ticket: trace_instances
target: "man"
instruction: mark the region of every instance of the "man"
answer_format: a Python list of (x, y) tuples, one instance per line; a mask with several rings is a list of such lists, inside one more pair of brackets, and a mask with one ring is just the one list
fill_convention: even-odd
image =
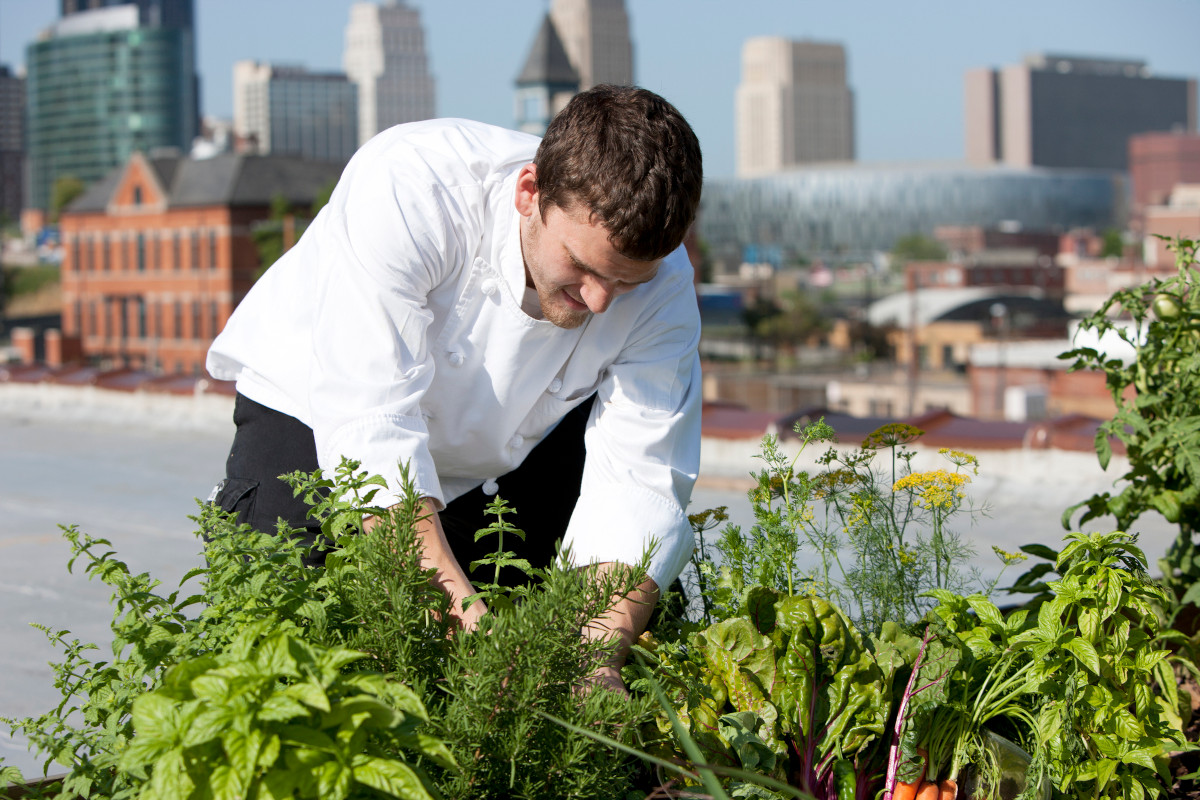
[[(699, 461), (699, 323), (690, 264), (680, 243), (695, 217), (702, 181), (700, 146), (688, 124), (667, 101), (643, 89), (602, 86), (576, 96), (552, 122), (540, 143), (535, 137), (464, 120), (435, 120), (398, 126), (375, 136), (349, 163), (329, 202), (296, 245), (258, 281), (212, 346), (206, 364), (213, 377), (237, 381), (236, 433), (217, 503), (261, 530), (274, 531), (276, 517), (311, 530), (312, 521), (277, 476), (294, 470), (333, 469), (344, 455), (388, 479), (392, 491), (375, 497), (385, 505), (397, 500), (399, 464), (405, 462), (429, 514), (418, 533), (436, 581), (456, 603), (474, 592), (463, 568), (475, 558), (473, 532), (486, 524), (481, 507), (497, 492), (515, 508), (535, 563), (548, 563), (560, 538), (578, 564), (636, 564), (652, 549), (647, 579), (636, 595), (619, 600), (603, 624), (620, 637), (619, 658), (598, 677), (619, 686), (617, 671), (629, 644), (643, 630), (659, 588), (676, 579), (694, 546), (685, 513)], [(459, 617), (470, 628), (485, 610), (478, 601)]]

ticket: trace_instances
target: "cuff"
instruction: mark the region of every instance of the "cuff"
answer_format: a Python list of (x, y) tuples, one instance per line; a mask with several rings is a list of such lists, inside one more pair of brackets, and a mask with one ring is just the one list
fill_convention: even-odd
[(686, 566), (694, 548), (694, 538), (686, 516), (677, 502), (651, 490), (623, 485), (592, 486), (579, 498), (564, 538), (563, 549), (569, 551), (572, 564), (578, 566), (593, 563), (616, 562), (633, 565), (640, 563), (645, 553), (653, 547), (647, 570), (648, 577), (654, 580), (661, 591), (665, 591)]

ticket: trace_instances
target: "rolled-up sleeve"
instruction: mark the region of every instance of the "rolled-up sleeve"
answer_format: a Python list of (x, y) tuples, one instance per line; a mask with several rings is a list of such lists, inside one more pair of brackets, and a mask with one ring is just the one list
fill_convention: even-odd
[(690, 281), (685, 288), (677, 285), (669, 303), (639, 327), (619, 359), (611, 365), (600, 385), (586, 436), (587, 453), (580, 496), (563, 542), (575, 563), (604, 562), (639, 563), (647, 551), (651, 553), (647, 574), (664, 590), (681, 572), (693, 551), (694, 539), (685, 511), (695, 483), (699, 464), (702, 385), (697, 350), (700, 327)]

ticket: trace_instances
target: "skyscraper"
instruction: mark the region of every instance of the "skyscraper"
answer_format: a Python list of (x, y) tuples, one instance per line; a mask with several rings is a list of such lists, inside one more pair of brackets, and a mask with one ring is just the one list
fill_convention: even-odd
[(550, 121), (579, 90), (579, 76), (572, 65), (551, 19), (547, 13), (535, 38), (524, 66), (516, 82), (516, 117), (518, 130), (540, 136), (544, 134)]
[(15, 220), (19, 218), (22, 205), (25, 146), (24, 122), (25, 106), (25, 79), (12, 73), (6, 65), (0, 65), (0, 219)]
[(239, 61), (234, 64), (234, 131), (237, 137), (256, 141), (256, 151), (263, 154), (294, 155), (321, 161), (343, 162), (349, 160), (358, 146), (358, 91), (343, 73), (315, 73), (298, 66), (279, 66), (251, 61)]
[(632, 85), (634, 81), (633, 59), (628, 17), (623, 0), (552, 0), (550, 10), (551, 19), (571, 62), (579, 76), (579, 90), (584, 91), (598, 84)]
[(742, 79), (736, 91), (737, 173), (739, 177), (759, 175), (806, 163), (854, 160), (854, 119), (853, 94), (847, 83), (846, 54), (841, 44), (789, 40), (777, 37), (756, 37), (745, 41), (742, 54)]
[(68, 175), (86, 183), (97, 181), (136, 152), (165, 147), (187, 149), (197, 130), (196, 72), (191, 0), (142, 0), (136, 3), (92, 3), (86, 8), (64, 0), (64, 17), (27, 48), (28, 164), (27, 207), (46, 210), (54, 181)]
[(1128, 167), (1128, 142), (1132, 135), (1152, 131), (1197, 130), (1196, 79), (1153, 77), (1144, 61), (1069, 57), (1059, 55), (1037, 54), (1027, 56), (1022, 64), (970, 70), (966, 76), (965, 108), (966, 156), (971, 163), (1000, 162), (1011, 165), (1124, 170)]
[(434, 81), (429, 72), (419, 11), (400, 0), (389, 0), (383, 5), (367, 2), (355, 3), (351, 8), (349, 21), (346, 28), (343, 68), (358, 90), (358, 121), (359, 143), (364, 143), (378, 132), (397, 124), (435, 117)]

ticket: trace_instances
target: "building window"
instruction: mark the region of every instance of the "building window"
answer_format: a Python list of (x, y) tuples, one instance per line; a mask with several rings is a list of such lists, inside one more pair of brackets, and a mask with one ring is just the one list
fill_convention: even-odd
[(177, 300), (174, 304), (174, 322), (173, 331), (175, 339), (180, 340), (183, 338), (183, 319), (182, 302)]
[(133, 189), (133, 204), (136, 206), (140, 206), (143, 201), (142, 190), (141, 186), (135, 186)]
[(209, 336), (215, 338), (219, 331), (218, 324), (218, 302), (214, 300), (209, 303)]
[(136, 246), (137, 252), (136, 257), (137, 271), (144, 272), (146, 268), (146, 250), (144, 234), (139, 232), (136, 239)]
[(191, 246), (191, 259), (189, 267), (193, 270), (198, 270), (201, 264), (200, 253), (200, 237), (198, 232), (194, 231), (190, 234)]
[(82, 270), (81, 255), (82, 248), (81, 246), (80, 237), (75, 237), (72, 242), (72, 258), (70, 268), (77, 273)]
[(106, 272), (111, 271), (111, 257), (109, 243), (107, 237), (101, 236), (99, 240), (99, 245), (101, 249), (101, 271)]
[(136, 299), (137, 309), (137, 336), (144, 339), (147, 335), (147, 316), (146, 303), (144, 297), (140, 297)]
[(174, 270), (178, 271), (182, 269), (181, 256), (181, 246), (180, 235), (178, 231), (176, 231), (171, 234), (173, 250), (173, 257), (172, 261)]
[(195, 299), (192, 303), (192, 338), (197, 340), (202, 338), (201, 333), (201, 302)]
[(210, 229), (208, 236), (208, 253), (209, 259), (208, 264), (209, 268), (215, 270), (217, 266), (217, 239), (215, 230)]

